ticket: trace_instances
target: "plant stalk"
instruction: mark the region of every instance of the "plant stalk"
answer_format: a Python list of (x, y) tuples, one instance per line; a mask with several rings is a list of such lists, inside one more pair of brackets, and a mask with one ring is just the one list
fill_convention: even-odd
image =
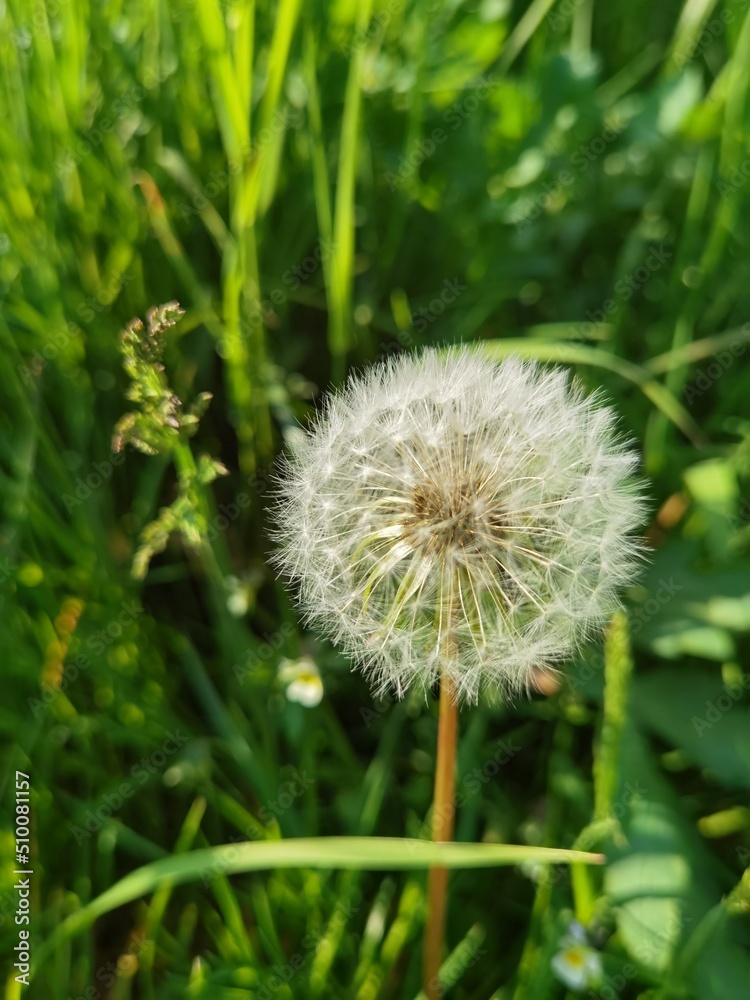
[[(455, 690), (452, 681), (443, 673), (440, 684), (439, 711), (436, 766), (432, 820), (432, 838), (434, 842), (450, 842), (453, 837), (455, 808), (454, 787), (458, 721), (458, 710)], [(448, 878), (448, 870), (441, 867), (429, 869), (428, 884), (428, 908), (423, 957), (423, 990), (428, 1000), (439, 1000), (441, 993), (439, 981), (439, 972), (444, 939)]]

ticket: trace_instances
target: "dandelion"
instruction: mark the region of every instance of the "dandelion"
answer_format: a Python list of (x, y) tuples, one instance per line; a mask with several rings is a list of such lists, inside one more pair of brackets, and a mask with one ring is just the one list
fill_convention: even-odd
[(585, 930), (579, 922), (573, 921), (569, 926), (567, 932), (560, 941), (560, 950), (551, 959), (551, 968), (558, 979), (569, 989), (580, 992), (588, 988), (596, 987), (602, 977), (602, 966), (600, 954), (588, 944)]
[[(563, 372), (511, 357), (499, 364), (476, 350), (461, 348), (403, 356), (374, 366), (331, 397), (311, 429), (287, 460), (276, 504), (277, 567), (297, 584), (299, 604), (307, 620), (353, 658), (380, 694), (441, 686), (432, 839), (449, 842), (453, 832), (453, 797), (458, 701), (476, 702), (481, 692), (508, 697), (527, 690), (571, 656), (578, 644), (606, 622), (619, 603), (618, 591), (634, 574), (640, 547), (632, 535), (644, 512), (633, 474), (638, 458), (615, 433), (615, 414)], [(426, 995), (432, 1000), (442, 949), (447, 871), (437, 868), (430, 871), (424, 969)]]
[(630, 477), (638, 459), (614, 434), (615, 414), (568, 381), (565, 372), (510, 358), (498, 365), (478, 352), (460, 348), (441, 354), (434, 350), (377, 365), (331, 398), (312, 431), (288, 461), (277, 510), (278, 566), (299, 585), (299, 602), (309, 622), (356, 660), (381, 695), (390, 689), (400, 696), (413, 685), (429, 689), (441, 676), (450, 679), (457, 698), (475, 703), (482, 689), (507, 695), (528, 689), (536, 668), (550, 669), (571, 656), (579, 642), (606, 621), (618, 603), (617, 590), (633, 576), (637, 545), (630, 534), (642, 518), (642, 507)]

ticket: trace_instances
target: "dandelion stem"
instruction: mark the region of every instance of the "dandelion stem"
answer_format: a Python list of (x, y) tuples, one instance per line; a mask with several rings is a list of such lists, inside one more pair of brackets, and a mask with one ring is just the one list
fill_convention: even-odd
[[(447, 675), (443, 672), (440, 685), (438, 734), (432, 822), (432, 838), (434, 842), (450, 842), (453, 836), (455, 805), (454, 791), (458, 717), (456, 694), (453, 683)], [(444, 938), (448, 877), (448, 871), (444, 868), (431, 868), (428, 877), (428, 908), (424, 942), (423, 965), (423, 990), (428, 1000), (437, 1000), (441, 995), (439, 980), (439, 971)]]

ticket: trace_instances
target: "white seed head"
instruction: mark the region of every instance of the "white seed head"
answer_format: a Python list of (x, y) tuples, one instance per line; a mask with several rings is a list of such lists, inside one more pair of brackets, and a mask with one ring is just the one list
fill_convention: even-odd
[(615, 433), (616, 415), (559, 370), (510, 357), (498, 364), (471, 347), (401, 356), (376, 365), (331, 396), (312, 429), (286, 461), (275, 509), (276, 566), (297, 584), (299, 603), (308, 621), (355, 659), (380, 694), (393, 689), (400, 697), (412, 684), (428, 688), (445, 672), (460, 699), (475, 701), (482, 690), (508, 696), (528, 688), (535, 669), (553, 669), (618, 607), (618, 589), (633, 578), (641, 546), (631, 534), (643, 518), (643, 506), (633, 474), (638, 458)]

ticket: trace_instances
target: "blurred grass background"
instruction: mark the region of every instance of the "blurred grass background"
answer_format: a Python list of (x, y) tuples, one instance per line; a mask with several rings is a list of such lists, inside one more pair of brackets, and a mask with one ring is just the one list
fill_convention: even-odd
[[(5, 958), (16, 943), (12, 806), (15, 769), (32, 775), (35, 942), (137, 866), (194, 848), (236, 841), (327, 835), (424, 836), (434, 762), (435, 706), (373, 704), (364, 682), (332, 651), (301, 631), (286, 597), (267, 568), (266, 508), (273, 460), (328, 385), (341, 382), (349, 368), (425, 344), (482, 341), (499, 357), (510, 351), (570, 365), (591, 389), (602, 386), (642, 450), (653, 497), (652, 563), (628, 594), (629, 621), (571, 665), (560, 691), (512, 706), (485, 706), (461, 713), (459, 840), (606, 849), (604, 872), (504, 868), (454, 873), (448, 931), (456, 1000), (565, 998), (549, 964), (573, 915), (588, 926), (607, 978), (590, 996), (711, 999), (745, 997), (750, 974), (747, 880), (739, 882), (750, 858), (750, 677), (746, 662), (750, 624), (750, 376), (747, 369), (750, 310), (750, 13), (747, 0), (617, 1), (332, 2), (6, 0), (0, 11), (0, 320), (2, 384), (0, 455), (2, 818), (0, 828), (0, 937)], [(415, 998), (419, 992), (425, 873), (292, 870), (227, 877), (221, 870), (112, 911), (47, 954), (26, 996), (57, 998)], [(131, 318), (172, 299), (187, 313), (168, 333), (164, 377), (186, 407), (204, 391), (214, 396), (190, 446), (112, 453), (113, 428), (130, 407), (118, 333)], [(281, 659), (307, 655), (320, 667), (326, 694), (316, 708), (291, 702), (276, 674)], [(143, 529), (177, 498), (176, 531), (141, 580), (131, 573)], [(222, 462), (228, 474), (212, 478), (199, 455)], [(22, 995), (8, 963), (6, 998)]]

